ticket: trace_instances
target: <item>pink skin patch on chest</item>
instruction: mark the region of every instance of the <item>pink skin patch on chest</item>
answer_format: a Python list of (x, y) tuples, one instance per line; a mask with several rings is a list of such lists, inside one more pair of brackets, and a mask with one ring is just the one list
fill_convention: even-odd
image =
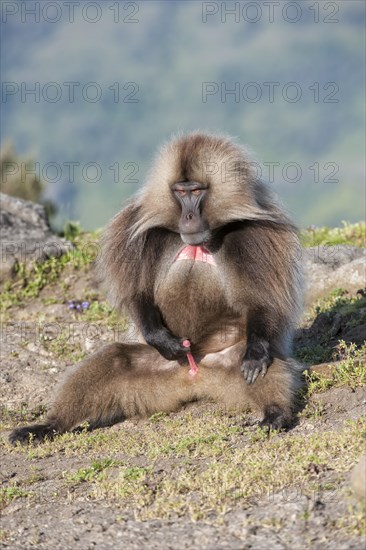
[(187, 260), (198, 261), (211, 264), (212, 265), (216, 265), (215, 259), (208, 249), (203, 246), (197, 246), (187, 245), (179, 252), (175, 259), (175, 261)]

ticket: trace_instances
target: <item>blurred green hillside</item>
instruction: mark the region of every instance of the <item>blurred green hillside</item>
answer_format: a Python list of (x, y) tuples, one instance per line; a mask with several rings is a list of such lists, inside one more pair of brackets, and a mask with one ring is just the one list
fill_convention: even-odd
[[(64, 16), (53, 24), (43, 20), (35, 24), (30, 17), (23, 23), (19, 16), (9, 17), (2, 34), (3, 80), (32, 88), (38, 81), (41, 90), (39, 103), (29, 94), (22, 102), (20, 91), (7, 97), (3, 107), (3, 137), (11, 140), (20, 155), (29, 154), (40, 161), (41, 172), (50, 162), (48, 195), (59, 207), (57, 222), (60, 226), (64, 219), (80, 219), (83, 227), (90, 229), (103, 225), (142, 183), (158, 144), (177, 131), (199, 128), (233, 135), (256, 152), (265, 179), (271, 179), (270, 165), (274, 171), (273, 186), (301, 226), (336, 225), (345, 219), (353, 222), (364, 218), (364, 157), (365, 3), (360, 1), (316, 3), (305, 0), (297, 3), (301, 9), (301, 19), (292, 23), (283, 19), (282, 6), (274, 12), (274, 22), (269, 22), (265, 5), (261, 2), (262, 17), (255, 23), (246, 22), (241, 12), (240, 19), (220, 13), (202, 18), (202, 2), (137, 2), (136, 23), (114, 22), (109, 2), (103, 2), (103, 17), (93, 25), (76, 14), (72, 24)], [(101, 100), (94, 102), (84, 100), (81, 90), (89, 82), (97, 83), (102, 91)], [(63, 92), (59, 102), (48, 101), (42, 94), (44, 83), (55, 82)], [(74, 102), (68, 100), (66, 82), (76, 82)], [(99, 173), (83, 170), (90, 162), (98, 164)], [(70, 163), (76, 163), (73, 181), (70, 177)], [(239, 88), (239, 97), (223, 92)], [(319, 22), (315, 21), (314, 4), (319, 8)], [(268, 83), (272, 83), (274, 96), (270, 99)], [(205, 96), (206, 85), (216, 93)], [(58, 180), (56, 166), (62, 168)], [(120, 100), (115, 101), (117, 86)], [(236, 3), (226, 2), (228, 9)], [(300, 99), (292, 101), (297, 92)], [(256, 92), (259, 100), (253, 101)]]

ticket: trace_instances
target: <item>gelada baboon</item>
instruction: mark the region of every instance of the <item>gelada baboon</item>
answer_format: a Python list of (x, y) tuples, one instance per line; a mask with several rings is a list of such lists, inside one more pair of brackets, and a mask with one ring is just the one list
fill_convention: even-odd
[[(35, 440), (67, 431), (87, 420), (91, 427), (107, 425), (133, 415), (149, 415), (158, 411), (174, 411), (186, 402), (204, 397), (213, 398), (228, 407), (256, 406), (263, 415), (263, 424), (278, 429), (290, 425), (293, 414), (295, 393), (301, 382), (301, 368), (289, 357), (292, 331), (297, 320), (301, 301), (301, 276), (297, 256), (299, 249), (296, 229), (264, 184), (260, 181), (245, 150), (227, 138), (198, 132), (176, 138), (163, 147), (155, 162), (144, 187), (111, 222), (104, 232), (99, 268), (100, 277), (114, 306), (127, 312), (140, 331), (144, 343), (132, 344), (116, 343), (108, 346), (69, 371), (56, 394), (45, 423), (14, 430), (10, 437), (12, 442), (28, 440), (30, 433)], [(188, 369), (187, 350), (198, 364), (198, 373)]]

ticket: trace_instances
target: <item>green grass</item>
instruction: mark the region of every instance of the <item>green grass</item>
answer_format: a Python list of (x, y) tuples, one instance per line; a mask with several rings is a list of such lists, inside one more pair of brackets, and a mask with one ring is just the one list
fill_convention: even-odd
[(339, 227), (331, 228), (327, 227), (311, 228), (304, 229), (301, 233), (301, 243), (306, 247), (324, 245), (336, 245), (345, 244), (360, 247), (365, 247), (366, 243), (366, 223), (362, 222), (351, 224), (347, 222), (343, 222), (343, 227)]
[[(82, 487), (88, 498), (113, 502), (124, 510), (133, 510), (139, 519), (156, 518), (171, 518), (188, 515), (194, 520), (207, 518), (214, 512), (220, 515), (237, 506), (241, 508), (248, 506), (250, 499), (266, 499), (270, 494), (301, 487), (301, 492), (311, 497), (317, 490), (325, 494), (336, 489), (364, 449), (366, 430), (366, 417), (344, 423), (342, 427), (313, 432), (269, 433), (259, 428), (242, 426), (246, 415), (223, 412), (208, 405), (200, 410), (156, 418), (134, 425), (121, 425), (119, 429), (65, 434), (38, 446), (12, 447), (3, 440), (3, 451), (23, 454), (26, 460), (37, 465), (42, 457), (83, 458), (90, 463), (62, 475), (66, 486)], [(357, 386), (366, 383), (363, 372), (350, 370), (344, 364), (339, 372), (340, 382), (354, 385), (358, 375)], [(310, 464), (321, 465), (325, 473), (329, 470), (332, 474), (314, 478)], [(322, 420), (323, 411), (319, 408), (316, 419)], [(28, 486), (20, 489), (28, 490)]]
[[(362, 451), (366, 427), (366, 419), (348, 425), (341, 433), (333, 432), (319, 433), (289, 437), (274, 435), (269, 440), (259, 428), (259, 438), (256, 429), (243, 429), (242, 434), (245, 444), (240, 444), (240, 440), (226, 428), (226, 435), (214, 450), (207, 446), (207, 435), (199, 440), (195, 438), (195, 445), (191, 447), (181, 444), (186, 438), (178, 436), (177, 445), (169, 450), (166, 445), (162, 446), (161, 453), (157, 458), (158, 464), (149, 471), (142, 471), (132, 480), (128, 473), (128, 466), (123, 466), (115, 476), (107, 477), (90, 487), (92, 496), (102, 498), (111, 497), (128, 504), (129, 498), (133, 497), (132, 505), (142, 519), (157, 517), (169, 518), (188, 514), (194, 520), (202, 519), (213, 512), (224, 513), (235, 506), (245, 507), (251, 498), (266, 498), (273, 492), (280, 492), (290, 485), (301, 486), (303, 493), (311, 496), (313, 491), (320, 489), (325, 492), (334, 489), (334, 482), (327, 486), (315, 481), (308, 471), (309, 462), (331, 466), (338, 473), (346, 471)], [(163, 455), (176, 461), (180, 455), (186, 459), (176, 462), (170, 475), (159, 476), (159, 461)], [(191, 427), (201, 427), (193, 420)]]
[(348, 344), (341, 340), (337, 348), (337, 356), (340, 360), (339, 363), (335, 364), (331, 370), (330, 376), (324, 376), (315, 372), (307, 373), (308, 393), (309, 398), (313, 393), (325, 391), (331, 387), (341, 386), (346, 385), (353, 389), (357, 387), (366, 386), (366, 369), (365, 365), (366, 359), (366, 343), (362, 346), (358, 348), (354, 343)]
[(304, 346), (296, 350), (295, 355), (298, 360), (306, 365), (311, 365), (325, 363), (331, 360), (334, 350), (325, 344), (321, 344), (315, 345)]
[(32, 493), (21, 488), (14, 486), (0, 488), (0, 510), (7, 506), (11, 502), (16, 499), (20, 498), (31, 497)]
[(66, 473), (64, 477), (67, 481), (79, 483), (80, 482), (90, 481), (101, 477), (102, 473), (107, 469), (111, 467), (119, 464), (121, 462), (108, 458), (93, 461), (90, 467), (82, 468), (73, 473)]
[[(125, 510), (133, 509), (139, 519), (158, 518), (171, 518), (188, 515), (194, 520), (208, 518), (212, 512), (223, 514), (234, 507), (246, 508), (252, 499), (267, 499), (270, 494), (289, 491), (292, 486), (312, 499), (314, 494), (337, 490), (340, 482), (364, 449), (366, 430), (366, 418), (350, 421), (340, 430), (287, 435), (273, 433), (271, 437), (258, 428), (241, 428), (239, 434), (236, 426), (230, 425), (223, 416), (204, 414), (200, 417), (189, 418), (179, 429), (177, 419), (169, 418), (160, 422), (158, 439), (148, 430), (149, 424), (137, 432), (109, 434), (109, 441), (101, 439), (88, 440), (88, 454), (107, 452), (110, 458), (93, 460), (91, 464), (64, 476), (65, 483), (75, 485), (82, 484), (86, 489), (88, 498), (104, 501), (113, 501)], [(55, 442), (46, 444), (56, 457), (60, 448), (67, 449), (68, 434)], [(326, 471), (333, 471), (332, 476), (314, 479), (310, 464), (318, 464)], [(6, 499), (29, 495), (24, 492), (10, 488), (5, 494)], [(85, 456), (82, 444), (72, 450), (80, 456)], [(209, 434), (214, 430), (219, 436), (213, 446)], [(78, 438), (78, 443), (88, 435), (82, 434)], [(25, 448), (16, 452), (27, 452)], [(171, 445), (173, 437), (176, 445)]]
[(337, 312), (343, 314), (352, 314), (359, 310), (362, 310), (363, 319), (366, 320), (366, 312), (363, 311), (366, 307), (366, 296), (362, 295), (361, 293), (356, 295), (350, 295), (347, 290), (340, 288), (335, 288), (328, 295), (317, 300), (313, 305), (310, 311), (310, 317), (315, 317), (316, 314), (322, 313)]

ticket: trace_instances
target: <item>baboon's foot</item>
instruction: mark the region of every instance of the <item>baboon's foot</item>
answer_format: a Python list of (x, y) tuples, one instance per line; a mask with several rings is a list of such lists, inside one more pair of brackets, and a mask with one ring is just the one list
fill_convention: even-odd
[(267, 407), (266, 406), (264, 419), (260, 422), (260, 426), (267, 429), (272, 430), (278, 430), (285, 429), (289, 428), (293, 420), (291, 416), (279, 406), (274, 404)]
[(35, 441), (36, 442), (42, 441), (47, 437), (51, 440), (57, 433), (55, 426), (49, 423), (50, 424), (36, 424), (22, 427), (14, 430), (10, 433), (9, 437), (9, 441), (14, 445), (18, 442), (25, 444)]

